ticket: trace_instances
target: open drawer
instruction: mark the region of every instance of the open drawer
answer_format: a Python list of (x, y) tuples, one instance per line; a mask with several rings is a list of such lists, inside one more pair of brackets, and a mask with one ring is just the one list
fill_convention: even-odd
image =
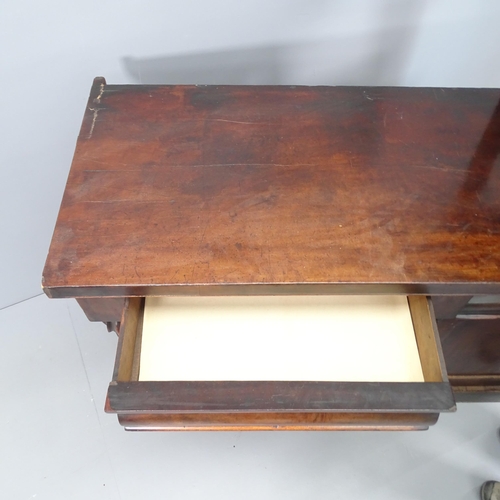
[(118, 414), (119, 422), (130, 430), (314, 430), (368, 429), (401, 430), (425, 429), (437, 421), (440, 412), (455, 410), (455, 402), (447, 377), (431, 301), (423, 296), (309, 296), (208, 297), (153, 297), (128, 299), (124, 312), (113, 379), (108, 390), (106, 411)]

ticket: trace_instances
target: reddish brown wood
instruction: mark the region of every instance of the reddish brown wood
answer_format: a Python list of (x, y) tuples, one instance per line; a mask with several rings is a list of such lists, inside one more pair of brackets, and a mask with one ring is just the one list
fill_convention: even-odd
[(447, 294), (500, 293), (500, 118), (498, 89), (435, 89), (429, 88), (154, 86), (107, 85), (103, 79), (96, 79), (90, 96), (43, 277), (44, 291), (54, 297), (124, 296), (169, 293), (421, 293)]
[(500, 320), (495, 318), (490, 320), (442, 320), (438, 322), (443, 352), (447, 368), (449, 380), (452, 386), (457, 401), (500, 401)]
[(449, 375), (476, 375), (500, 374), (500, 320), (495, 319), (491, 320), (453, 320), (437, 321), (440, 334), (443, 352), (446, 362), (447, 370)]
[[(395, 293), (449, 295), (500, 294), (500, 89), (474, 89), (324, 87), (132, 86), (108, 84), (98, 77), (92, 88), (43, 276), (43, 288), (50, 297), (82, 297), (85, 310), (100, 318), (116, 309), (91, 300), (97, 297), (126, 297), (165, 294)], [(404, 410), (411, 401), (434, 418), (436, 409), (423, 394), (406, 388), (341, 386), (336, 400), (322, 387), (268, 386), (263, 393), (268, 399), (265, 409), (252, 392), (243, 394), (243, 401), (268, 413), (306, 408), (313, 413), (348, 409), (353, 415), (370, 408), (381, 414)], [(151, 385), (144, 392), (120, 382), (110, 387), (110, 405), (130, 427), (145, 424), (144, 407), (156, 414), (151, 423), (173, 424), (161, 412), (177, 401), (177, 411), (204, 413), (214, 410), (205, 402), (242, 402), (234, 385), (217, 394), (221, 386), (173, 387)], [(458, 394), (500, 393), (500, 367), (487, 367), (478, 346), (493, 342), (487, 351), (498, 354), (500, 347), (482, 329), (482, 322), (448, 326), (440, 321), (451, 382)], [(439, 317), (453, 318), (463, 298), (437, 301)], [(450, 406), (449, 391), (437, 383), (433, 390)], [(327, 422), (331, 429), (345, 425), (341, 420)], [(372, 404), (377, 391), (386, 405)], [(193, 427), (204, 428), (204, 418), (193, 421)], [(259, 423), (272, 428), (278, 420)], [(236, 425), (251, 425), (242, 419)]]
[(124, 414), (118, 415), (119, 422), (129, 430), (215, 430), (219, 431), (266, 430), (316, 430), (320, 431), (333, 430), (424, 430), (437, 421), (439, 414), (412, 414), (390, 413), (373, 414), (355, 413), (311, 413), (307, 414), (297, 413), (229, 414), (206, 413), (208, 414), (184, 414), (176, 415), (154, 414)]
[(89, 321), (100, 321), (105, 323), (112, 322), (120, 322), (125, 303), (125, 298), (121, 297), (122, 298), (81, 298), (77, 299), (78, 303), (85, 313)]

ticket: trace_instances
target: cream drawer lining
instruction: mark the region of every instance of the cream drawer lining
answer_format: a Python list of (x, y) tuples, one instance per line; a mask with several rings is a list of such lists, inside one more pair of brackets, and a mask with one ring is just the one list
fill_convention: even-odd
[(424, 382), (420, 360), (407, 298), (403, 296), (247, 296), (243, 297), (146, 297), (141, 346), (139, 381), (239, 381), (252, 380), (299, 381)]

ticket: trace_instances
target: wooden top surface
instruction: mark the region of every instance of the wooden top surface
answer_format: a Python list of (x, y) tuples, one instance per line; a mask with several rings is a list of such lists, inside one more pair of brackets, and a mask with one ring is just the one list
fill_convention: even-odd
[(306, 293), (500, 293), (500, 89), (448, 89), (414, 88), (189, 86), (108, 85), (98, 77), (92, 88), (44, 272), (44, 292), (53, 297), (173, 294)]

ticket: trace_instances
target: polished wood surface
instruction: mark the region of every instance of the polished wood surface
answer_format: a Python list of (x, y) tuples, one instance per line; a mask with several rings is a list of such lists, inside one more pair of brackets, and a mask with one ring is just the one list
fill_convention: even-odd
[(282, 430), (286, 431), (305, 430), (327, 431), (352, 430), (426, 430), (430, 425), (434, 425), (438, 419), (440, 413), (381, 413), (377, 414), (355, 413), (292, 413), (267, 413), (255, 414), (241, 413), (232, 415), (212, 413), (201, 414), (197, 413), (179, 414), (135, 414), (118, 415), (119, 422), (128, 430), (194, 431), (199, 430), (236, 431), (253, 431)]
[(449, 375), (469, 375), (473, 374), (484, 375), (492, 375), (500, 372), (500, 319), (491, 319), (487, 320), (442, 320), (438, 322), (443, 352), (446, 358), (446, 364)]
[(468, 320), (438, 320), (439, 331), (449, 377), (457, 401), (500, 401), (500, 319)]
[(373, 88), (349, 87), (261, 87), (109, 85), (97, 78), (93, 85), (43, 277), (44, 290), (51, 297), (134, 296), (155, 294), (324, 293), (395, 293), (454, 294), (500, 293), (500, 113), (499, 109), (500, 89)]
[[(473, 294), (500, 294), (500, 89), (192, 86), (110, 85), (98, 77), (92, 88), (43, 275), (42, 286), (49, 297), (77, 297), (90, 319), (104, 321), (117, 330), (125, 298), (134, 311), (128, 327), (122, 325), (114, 380), (110, 386), (107, 405), (127, 427), (182, 427), (180, 412), (190, 428), (337, 428), (426, 427), (441, 409), (450, 409), (454, 401), (445, 375), (442, 353), (425, 354), (436, 324), (413, 318), (429, 334), (419, 346), (429, 382), (427, 390), (396, 384), (335, 386), (335, 400), (329, 386), (274, 383), (242, 387), (200, 382), (141, 386), (137, 379), (141, 334), (140, 297), (151, 295), (212, 295), (372, 293), (433, 295), (452, 386), (459, 399), (500, 395), (500, 364), (484, 355), (497, 353), (498, 320), (459, 322), (457, 312), (470, 317), (491, 317), (492, 306), (464, 306)], [(224, 423), (212, 411), (245, 404)], [(406, 412), (411, 406), (425, 412), (417, 418)], [(417, 308), (431, 308), (422, 297)], [(373, 420), (365, 421), (365, 411), (372, 413)]]
[(123, 297), (109, 298), (111, 297), (100, 298), (76, 298), (77, 302), (85, 313), (89, 321), (97, 321), (104, 322), (106, 325), (109, 332), (113, 331), (118, 333), (120, 329), (120, 323), (126, 299)]
[(113, 322), (120, 322), (125, 303), (125, 298), (121, 297), (122, 298), (80, 298), (76, 300), (85, 313), (89, 321)]

